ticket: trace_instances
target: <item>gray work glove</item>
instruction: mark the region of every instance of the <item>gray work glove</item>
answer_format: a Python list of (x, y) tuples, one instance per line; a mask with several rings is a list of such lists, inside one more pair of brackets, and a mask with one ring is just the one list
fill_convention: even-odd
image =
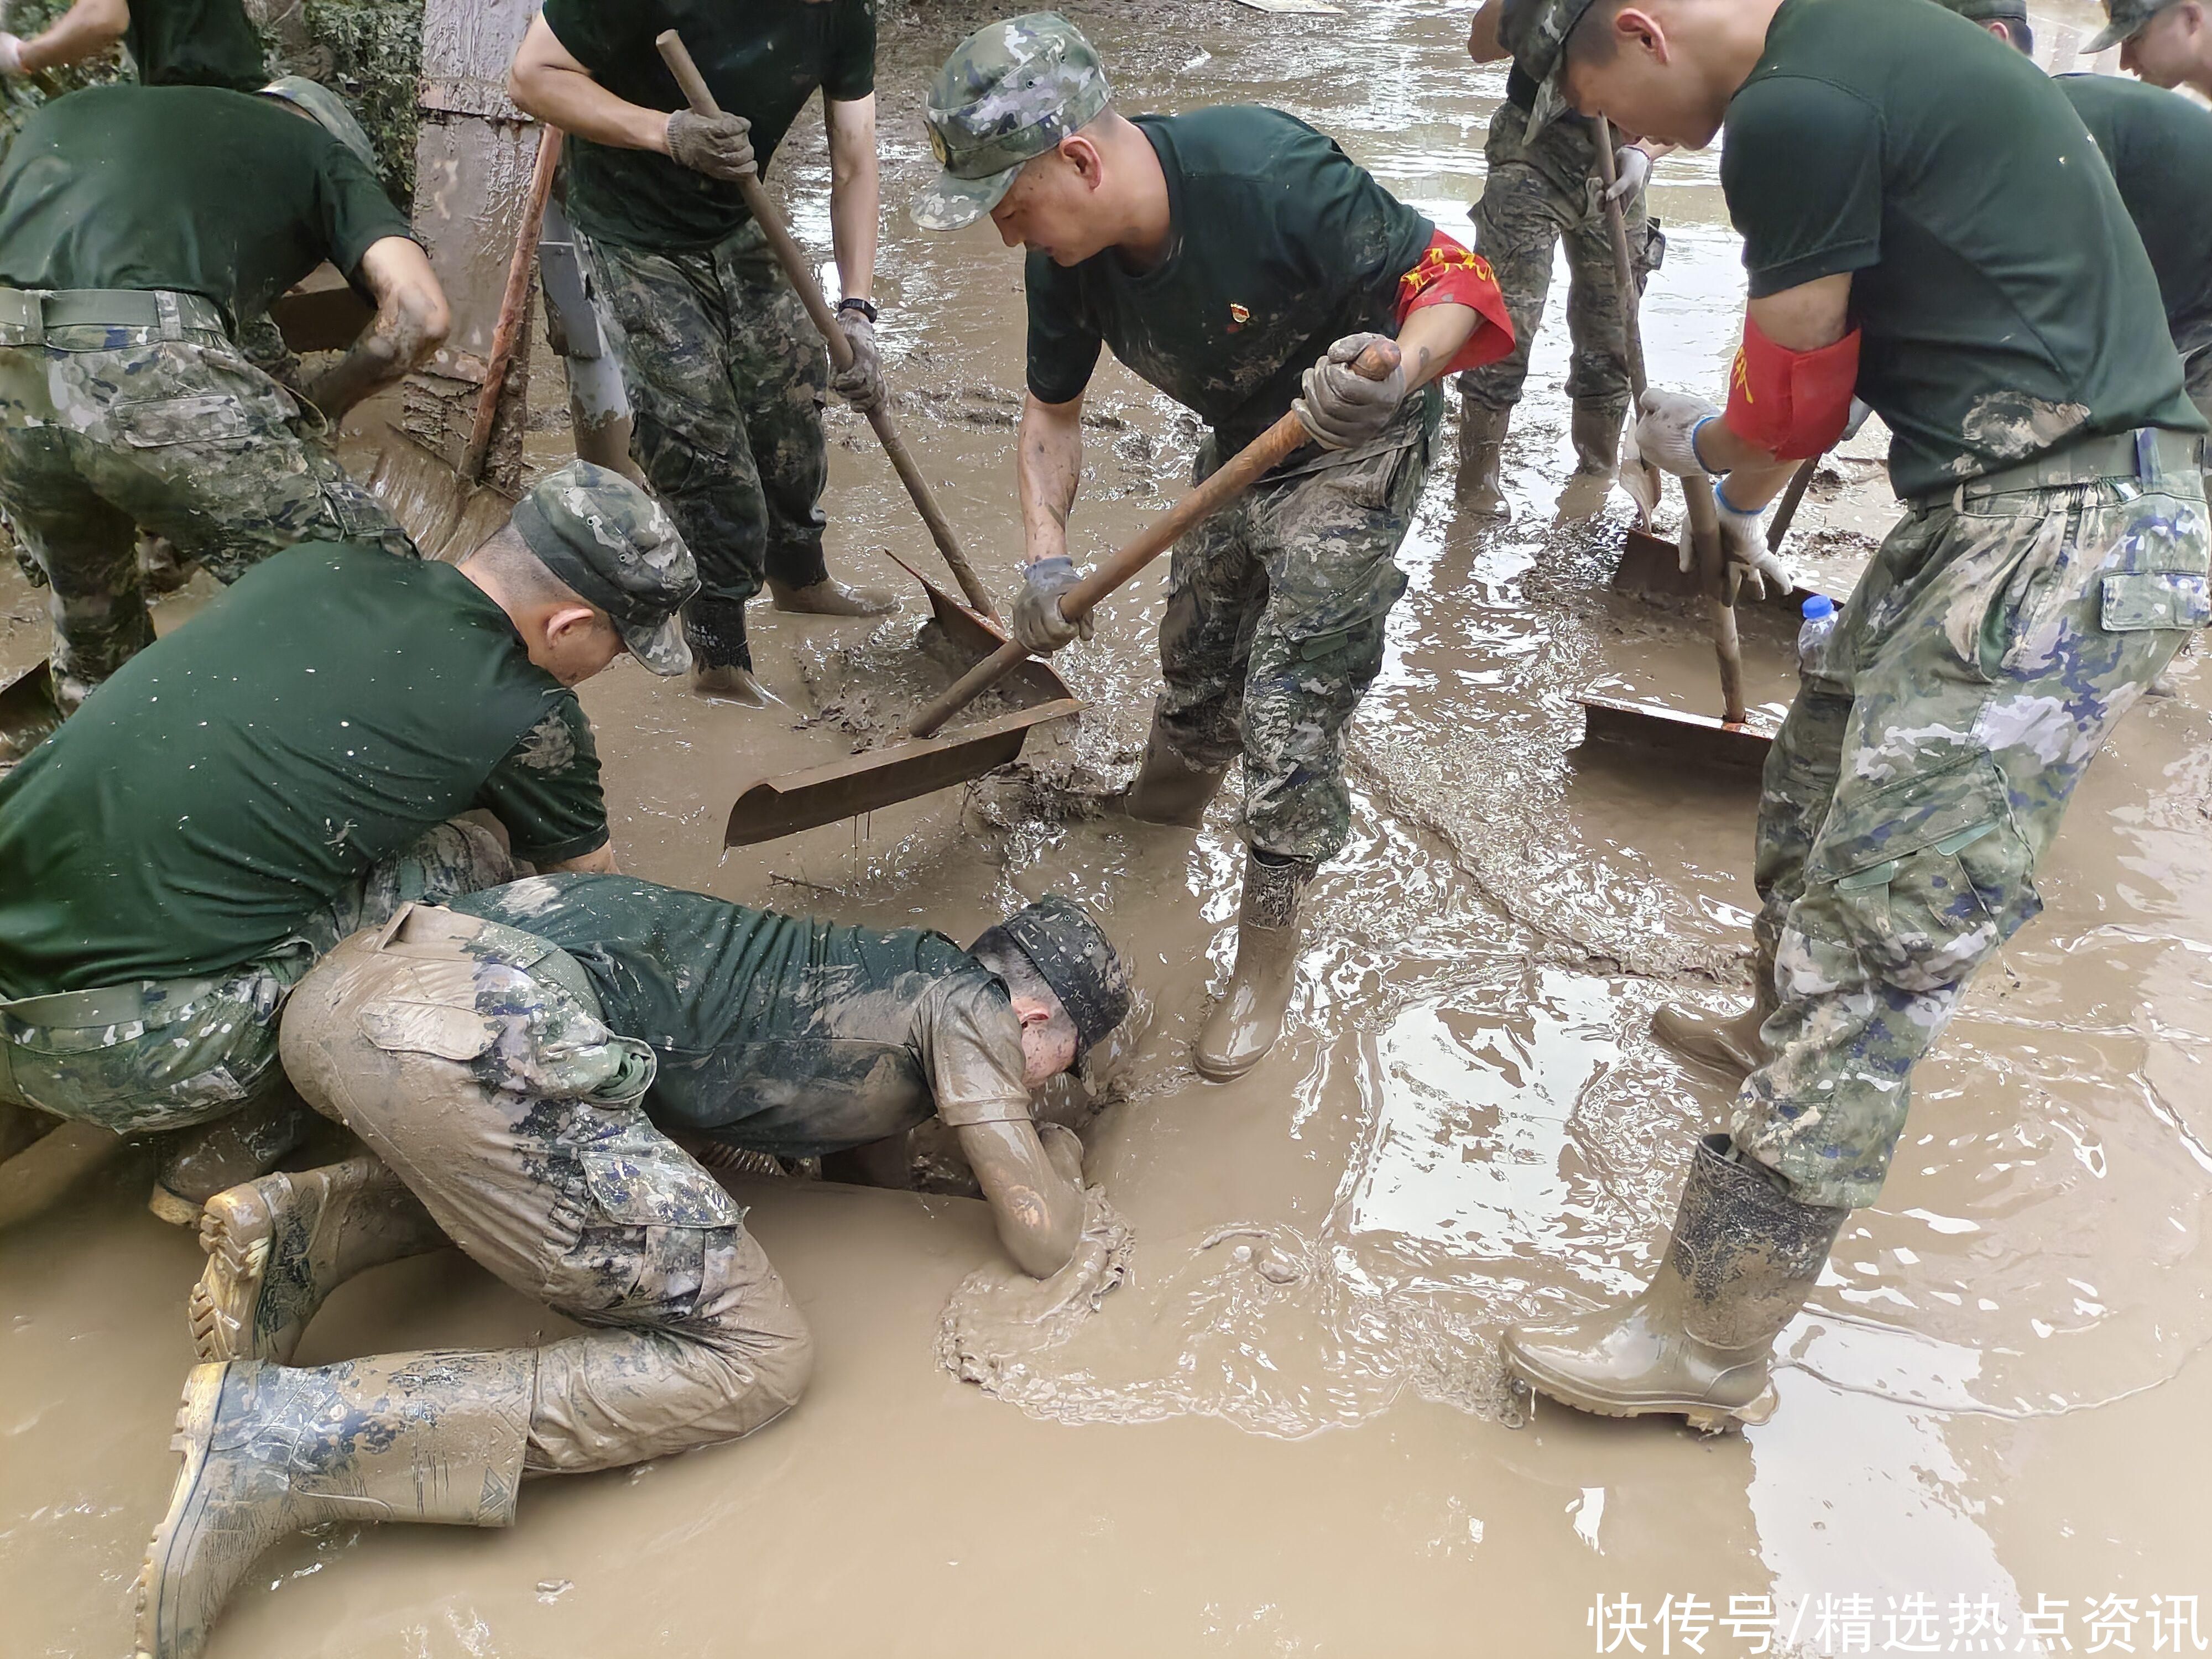
[(1632, 197), (1646, 186), (1654, 164), (1650, 154), (1634, 143), (1622, 146), (1615, 152), (1616, 179), (1613, 186), (1604, 192), (1605, 199), (1625, 205)]
[(1380, 435), (1395, 415), (1407, 392), (1402, 359), (1382, 380), (1370, 380), (1352, 366), (1368, 346), (1387, 337), (1370, 332), (1345, 337), (1334, 343), (1324, 357), (1304, 374), (1301, 396), (1291, 405), (1311, 438), (1328, 450), (1354, 448)]
[(707, 117), (685, 109), (671, 113), (665, 128), (669, 154), (678, 164), (706, 176), (729, 182), (757, 175), (755, 155), (750, 138), (750, 122), (746, 118), (724, 113)]
[(884, 389), (880, 357), (875, 342), (872, 322), (859, 309), (847, 308), (836, 313), (836, 320), (852, 350), (852, 363), (834, 374), (832, 388), (854, 408), (866, 415), (883, 406)]
[(1025, 567), (1024, 583), (1012, 610), (1011, 630), (1015, 640), (1034, 654), (1048, 655), (1079, 637), (1087, 640), (1093, 635), (1093, 623), (1088, 612), (1078, 623), (1066, 620), (1060, 607), (1060, 599), (1082, 579), (1071, 557), (1059, 556), (1035, 561)]
[[(1765, 508), (1742, 513), (1730, 507), (1717, 490), (1715, 495), (1723, 558), (1723, 598), (1732, 607), (1744, 596), (1755, 602), (1765, 600), (1771, 585), (1778, 594), (1787, 597), (1799, 585), (1796, 574), (1766, 544), (1763, 530)], [(1686, 574), (1695, 571), (1697, 558), (1686, 517), (1679, 544), (1680, 569)]]
[(1693, 447), (1694, 433), (1702, 422), (1720, 417), (1721, 410), (1710, 403), (1693, 396), (1652, 388), (1644, 392), (1633, 432), (1633, 447), (1641, 459), (1677, 477), (1703, 476), (1708, 470)]

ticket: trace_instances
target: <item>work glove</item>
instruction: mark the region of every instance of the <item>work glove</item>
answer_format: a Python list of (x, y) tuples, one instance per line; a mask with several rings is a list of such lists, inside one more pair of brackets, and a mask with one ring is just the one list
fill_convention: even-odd
[(1012, 606), (1011, 625), (1013, 638), (1029, 652), (1047, 656), (1079, 637), (1087, 640), (1092, 636), (1093, 623), (1088, 612), (1078, 623), (1066, 620), (1060, 608), (1060, 597), (1077, 585), (1081, 577), (1070, 557), (1059, 556), (1035, 561), (1025, 567), (1024, 585)]
[(757, 175), (755, 155), (750, 138), (750, 121), (745, 118), (726, 113), (707, 116), (687, 110), (672, 112), (666, 122), (666, 135), (670, 156), (680, 165), (706, 176), (729, 182)]
[(1311, 438), (1327, 449), (1341, 450), (1358, 447), (1378, 436), (1391, 422), (1406, 394), (1403, 360), (1382, 380), (1370, 380), (1352, 366), (1369, 345), (1386, 337), (1372, 332), (1347, 336), (1334, 343), (1324, 357), (1304, 373), (1302, 382), (1303, 396), (1291, 405)]
[(21, 55), (24, 42), (21, 37), (0, 30), (0, 76), (19, 76), (24, 73)]
[(836, 321), (853, 352), (851, 363), (834, 374), (832, 387), (854, 409), (866, 415), (883, 406), (884, 388), (880, 358), (875, 341), (873, 325), (864, 312), (850, 307), (837, 313)]
[(1653, 161), (1649, 153), (1635, 144), (1622, 145), (1615, 153), (1616, 181), (1604, 194), (1605, 199), (1625, 206), (1632, 197), (1645, 187), (1653, 168)]
[(1652, 388), (1644, 393), (1633, 429), (1635, 451), (1641, 459), (1679, 477), (1705, 475), (1707, 469), (1697, 454), (1692, 442), (1696, 428), (1705, 420), (1718, 418), (1722, 412), (1712, 404), (1693, 396)]
[[(1796, 574), (1766, 544), (1763, 532), (1765, 507), (1743, 513), (1730, 507), (1717, 490), (1715, 495), (1723, 558), (1723, 598), (1732, 607), (1744, 596), (1755, 602), (1765, 599), (1770, 585), (1778, 595), (1789, 596), (1798, 584)], [(1697, 568), (1695, 551), (1689, 525), (1686, 517), (1679, 544), (1680, 569), (1686, 574)]]

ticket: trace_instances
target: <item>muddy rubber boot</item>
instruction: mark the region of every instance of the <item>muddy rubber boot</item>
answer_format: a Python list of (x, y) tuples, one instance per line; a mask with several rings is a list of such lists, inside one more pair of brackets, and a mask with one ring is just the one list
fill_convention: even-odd
[(1491, 410), (1462, 399), (1458, 435), (1459, 468), (1456, 488), (1460, 509), (1479, 516), (1504, 518), (1508, 513), (1502, 486), (1502, 452), (1511, 416), (1511, 410)]
[(1650, 1025), (1654, 1036), (1680, 1056), (1711, 1067), (1739, 1081), (1770, 1060), (1772, 1053), (1759, 1036), (1765, 1020), (1773, 1011), (1764, 997), (1741, 1015), (1722, 1017), (1686, 1004), (1664, 1004), (1654, 1012)]
[(774, 700), (754, 676), (742, 604), (722, 599), (694, 599), (682, 611), (683, 630), (694, 662), (690, 684), (694, 694), (708, 698), (735, 702), (755, 708), (766, 708)]
[(1766, 1420), (1774, 1403), (1768, 1372), (1774, 1342), (1811, 1293), (1848, 1210), (1806, 1205), (1786, 1196), (1760, 1165), (1731, 1161), (1729, 1137), (1714, 1133), (1700, 1139), (1662, 1264), (1647, 1288), (1628, 1305), (1557, 1325), (1509, 1329), (1502, 1344), (1507, 1366), (1535, 1389), (1577, 1409), (1611, 1417), (1679, 1413), (1703, 1431)]
[(247, 1106), (218, 1121), (176, 1133), (162, 1152), (149, 1208), (161, 1219), (179, 1226), (197, 1224), (207, 1199), (263, 1175), (302, 1143), (321, 1120), (287, 1085), (271, 1099)]
[(1570, 432), (1577, 459), (1577, 469), (1559, 495), (1558, 515), (1564, 521), (1588, 520), (1603, 508), (1617, 471), (1620, 442), (1625, 406), (1577, 399), (1573, 406)]
[(1163, 737), (1156, 717), (1137, 775), (1129, 787), (1108, 800), (1109, 810), (1143, 823), (1196, 830), (1202, 823), (1206, 809), (1219, 789), (1228, 767), (1201, 769), (1192, 766)]
[(851, 587), (832, 576), (805, 587), (792, 587), (771, 579), (769, 585), (776, 610), (786, 613), (837, 617), (861, 617), (884, 614), (896, 607), (896, 597), (884, 589)]
[(393, 1520), (499, 1528), (512, 1524), (532, 1404), (538, 1358), (533, 1350), (397, 1353), (306, 1370), (246, 1361), (196, 1366), (188, 1376), (173, 1444), (185, 1456), (166, 1514), (154, 1533), (137, 1584), (137, 1659), (194, 1659), (230, 1593), (266, 1549), (292, 1534), (325, 1522)]
[(1214, 1080), (1232, 1080), (1249, 1071), (1273, 1047), (1279, 1036), (1295, 983), (1301, 936), (1299, 913), (1302, 891), (1313, 875), (1312, 866), (1297, 860), (1275, 862), (1248, 851), (1239, 921), (1236, 962), (1228, 989), (1195, 1044), (1194, 1060), (1200, 1073)]
[(270, 1175), (220, 1193), (208, 1201), (200, 1222), (201, 1243), (210, 1260), (188, 1298), (189, 1320), (201, 1361), (255, 1359), (289, 1365), (303, 1332), (328, 1295), (351, 1277), (374, 1267), (442, 1248), (447, 1242), (442, 1231), (401, 1180), (374, 1156), (364, 1152), (342, 1163), (301, 1173)]

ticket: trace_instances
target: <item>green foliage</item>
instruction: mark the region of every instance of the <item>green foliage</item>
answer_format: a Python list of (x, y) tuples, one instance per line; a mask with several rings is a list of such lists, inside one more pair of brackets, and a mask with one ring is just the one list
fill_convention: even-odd
[(332, 69), (325, 82), (345, 97), (377, 150), (380, 178), (402, 210), (410, 210), (414, 188), (422, 0), (307, 0), (305, 16), (309, 34), (331, 53)]

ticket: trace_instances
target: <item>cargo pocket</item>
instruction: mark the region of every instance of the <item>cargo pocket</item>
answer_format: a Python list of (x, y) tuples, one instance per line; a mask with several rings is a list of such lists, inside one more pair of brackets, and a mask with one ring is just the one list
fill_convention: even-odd
[(1417, 434), (1401, 447), (1318, 472), (1319, 483), (1362, 507), (1378, 512), (1391, 507), (1395, 491), (1423, 443)]
[(259, 431), (245, 406), (231, 395), (217, 393), (112, 404), (107, 415), (118, 439), (130, 447), (143, 449), (187, 445), (200, 448), (237, 447), (254, 441)]
[(1937, 771), (1917, 773), (1837, 805), (1821, 832), (1808, 866), (1808, 887), (1829, 884), (1850, 943), (1868, 969), (1887, 983), (1911, 993), (1933, 992), (1954, 984), (2041, 908), (2033, 882), (2033, 856), (2014, 822), (2002, 776), (1989, 757), (1975, 753)]
[(362, 1031), (375, 1046), (387, 1052), (422, 1054), (459, 1064), (475, 1060), (493, 1047), (501, 1030), (497, 1023), (467, 1008), (439, 1002), (392, 1000), (368, 1004), (358, 1017)]
[(584, 1178), (596, 1215), (591, 1218), (595, 1224), (696, 1229), (738, 1226), (745, 1212), (702, 1166), (648, 1126), (638, 1130), (596, 1145), (580, 1154)]
[(2193, 629), (2212, 621), (2212, 585), (2203, 570), (2155, 570), (2105, 575), (2101, 581), (2100, 624), (2106, 632)]

